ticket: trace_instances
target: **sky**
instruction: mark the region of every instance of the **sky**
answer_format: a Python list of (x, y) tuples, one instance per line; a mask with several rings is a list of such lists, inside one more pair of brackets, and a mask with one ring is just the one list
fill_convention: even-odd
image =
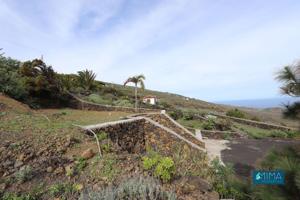
[(0, 0), (0, 46), (6, 55), (24, 61), (39, 58), (43, 55), (44, 61), (58, 72), (63, 73), (75, 73), (86, 68), (95, 71), (98, 80), (122, 84), (127, 77), (143, 73), (146, 77), (145, 84), (148, 89), (170, 92), (209, 101), (221, 101), (225, 100), (271, 98), (280, 96), (279, 88), (280, 84), (274, 79), (275, 74), (281, 67), (296, 62), (300, 57), (300, 0), (294, 0), (205, 0), (98, 0)]

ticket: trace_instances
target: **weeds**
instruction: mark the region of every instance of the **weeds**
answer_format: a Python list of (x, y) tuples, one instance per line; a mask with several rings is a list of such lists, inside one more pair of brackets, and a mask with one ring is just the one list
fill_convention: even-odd
[(79, 184), (62, 183), (58, 183), (51, 186), (48, 190), (51, 196), (54, 197), (58, 197), (67, 198), (67, 197), (75, 195), (81, 188), (78, 187)]

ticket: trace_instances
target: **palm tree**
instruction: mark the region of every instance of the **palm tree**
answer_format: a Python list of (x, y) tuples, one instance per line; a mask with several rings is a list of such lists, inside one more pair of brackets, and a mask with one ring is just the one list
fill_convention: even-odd
[(137, 111), (137, 106), (138, 102), (137, 95), (138, 84), (140, 85), (143, 90), (145, 87), (144, 83), (145, 77), (145, 76), (141, 74), (142, 75), (138, 75), (131, 77), (130, 77), (125, 81), (124, 86), (129, 83), (134, 83), (135, 85), (135, 111)]
[(91, 70), (86, 70), (88, 69), (82, 71), (78, 71), (79, 81), (80, 82), (82, 87), (87, 91), (91, 90), (94, 85), (94, 80), (95, 82), (96, 74)]
[[(300, 95), (300, 62), (299, 62), (295, 65), (289, 66), (285, 66), (282, 70), (277, 73), (276, 79), (283, 83), (283, 85), (281, 88), (281, 92), (290, 96), (295, 97), (299, 97)], [(286, 107), (284, 114), (287, 117), (296, 118), (294, 119), (300, 118), (300, 102), (296, 102), (290, 105), (285, 105)]]

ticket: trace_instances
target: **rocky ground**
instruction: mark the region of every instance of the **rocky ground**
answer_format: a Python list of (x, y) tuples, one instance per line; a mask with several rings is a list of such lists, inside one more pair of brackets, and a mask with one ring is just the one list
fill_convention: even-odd
[[(34, 111), (14, 100), (1, 96), (0, 101), (0, 194), (3, 199), (12, 199), (16, 197), (31, 199), (76, 199), (84, 192), (88, 190), (98, 191), (108, 187), (116, 186), (131, 177), (143, 176), (147, 177), (153, 174), (144, 170), (141, 162), (143, 153), (130, 153), (122, 149), (107, 136), (100, 136), (100, 144), (102, 153), (101, 158), (98, 154), (97, 146), (93, 137), (85, 134), (77, 127), (72, 124), (79, 124), (83, 125), (115, 120), (127, 115), (128, 113), (110, 112), (81, 111), (68, 109), (58, 110), (42, 110)], [(164, 190), (176, 193), (178, 199), (218, 199), (218, 194), (212, 190), (212, 186), (209, 182), (207, 162), (204, 155), (193, 152), (184, 153), (184, 146), (173, 153), (173, 157), (176, 167), (176, 175), (172, 178), (171, 182), (165, 183), (160, 182)]]

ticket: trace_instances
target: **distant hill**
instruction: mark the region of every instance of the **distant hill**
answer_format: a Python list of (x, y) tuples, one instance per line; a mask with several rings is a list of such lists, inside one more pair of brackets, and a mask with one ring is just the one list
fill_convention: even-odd
[(300, 98), (285, 97), (281, 97), (279, 98), (275, 98), (257, 99), (252, 99), (238, 100), (234, 100), (215, 102), (217, 103), (227, 105), (244, 107), (255, 108), (268, 108), (279, 107), (283, 107), (284, 104), (292, 103), (296, 101), (300, 101)]

